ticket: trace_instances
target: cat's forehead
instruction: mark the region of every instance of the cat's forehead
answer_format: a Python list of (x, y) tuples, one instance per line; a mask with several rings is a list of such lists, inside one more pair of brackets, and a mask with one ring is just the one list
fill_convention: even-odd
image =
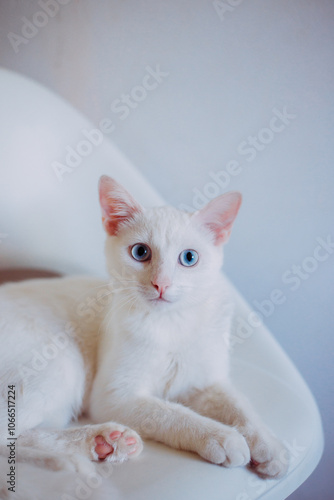
[(134, 229), (136, 236), (143, 242), (150, 243), (156, 247), (162, 248), (166, 245), (170, 245), (179, 241), (191, 230), (191, 214), (178, 210), (172, 207), (147, 208), (137, 220)]

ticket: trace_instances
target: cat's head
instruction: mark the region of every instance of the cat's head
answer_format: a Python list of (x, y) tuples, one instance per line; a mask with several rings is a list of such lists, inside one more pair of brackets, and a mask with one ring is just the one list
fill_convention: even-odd
[(228, 239), (235, 219), (241, 204), (241, 194), (237, 192), (226, 193), (213, 200), (202, 209), (191, 214), (172, 207), (144, 208), (118, 183), (107, 176), (102, 176), (99, 185), (99, 192), (103, 224), (107, 234), (106, 249), (107, 267), (116, 288), (128, 297), (129, 303), (144, 308), (171, 308), (193, 305), (206, 299), (215, 285), (223, 260), (222, 248)]

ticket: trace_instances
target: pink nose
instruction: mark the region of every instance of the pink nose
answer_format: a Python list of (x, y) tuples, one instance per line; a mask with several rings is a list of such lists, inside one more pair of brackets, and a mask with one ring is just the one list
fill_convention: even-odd
[(170, 282), (167, 280), (153, 280), (151, 282), (153, 286), (159, 293), (160, 297), (165, 293), (166, 289), (170, 286)]

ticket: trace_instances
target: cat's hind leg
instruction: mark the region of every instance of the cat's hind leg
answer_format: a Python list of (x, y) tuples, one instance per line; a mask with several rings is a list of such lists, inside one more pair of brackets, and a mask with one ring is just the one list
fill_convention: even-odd
[[(15, 463), (27, 463), (37, 467), (55, 471), (78, 472), (84, 474), (94, 473), (95, 469), (94, 464), (86, 457), (80, 454), (58, 453), (49, 448), (41, 449), (34, 444), (33, 448), (20, 445), (20, 439), (18, 439), (15, 444)], [(7, 457), (8, 455), (8, 450), (7, 445), (0, 445), (0, 455)]]
[(81, 470), (93, 466), (88, 460), (103, 460), (119, 462), (140, 453), (142, 446), (139, 436), (128, 429), (117, 424), (107, 423), (96, 427), (92, 426), (65, 429), (72, 419), (79, 415), (83, 407), (89, 371), (74, 337), (68, 335), (66, 344), (56, 344), (55, 337), (56, 333), (62, 333), (64, 319), (60, 319), (49, 310), (37, 309), (33, 315), (30, 308), (10, 310), (9, 303), (6, 319), (0, 327), (0, 340), (10, 334), (11, 345), (0, 354), (0, 453), (6, 456), (9, 433), (8, 420), (9, 396), (12, 395), (11, 412), (15, 413), (15, 431), (11, 437), (17, 437), (17, 460), (56, 470)]
[(17, 461), (30, 463), (40, 467), (56, 470), (66, 470), (87, 473), (92, 472), (93, 467), (92, 460), (104, 460), (108, 462), (122, 462), (139, 454), (142, 449), (142, 443), (140, 437), (133, 431), (121, 425), (110, 422), (103, 424), (64, 428), (70, 421), (72, 415), (76, 413), (82, 399), (84, 384), (84, 371), (77, 368), (74, 376), (69, 376), (70, 362), (73, 367), (73, 355), (69, 360), (65, 357), (52, 360), (44, 371), (32, 378), (24, 379), (17, 377), (14, 372), (2, 386), (0, 401), (0, 455), (8, 456), (8, 411), (6, 397), (6, 389), (10, 379), (12, 386), (16, 386), (16, 424), (14, 445), (17, 451)]
[(141, 440), (137, 433), (128, 428), (115, 423), (110, 422), (105, 424), (92, 425), (58, 430), (38, 429), (28, 430), (15, 440), (9, 441), (5, 444), (0, 445), (0, 455), (8, 456), (10, 443), (14, 451), (16, 462), (24, 462), (39, 467), (57, 471), (61, 470), (86, 474), (95, 473), (94, 461), (104, 461), (114, 463), (120, 463), (139, 455), (143, 448)]
[[(142, 442), (138, 434), (128, 428), (118, 424), (110, 422), (96, 425), (88, 425), (77, 427), (61, 428), (67, 425), (72, 409), (65, 404), (67, 398), (64, 397), (64, 404), (59, 406), (60, 400), (55, 397), (53, 406), (51, 398), (45, 398), (37, 391), (30, 390), (28, 399), (24, 405), (20, 405), (17, 414), (17, 420), (20, 424), (14, 436), (18, 438), (8, 441), (7, 418), (7, 407), (3, 398), (0, 402), (0, 455), (7, 456), (9, 451), (7, 446), (11, 441), (16, 453), (16, 462), (27, 462), (36, 466), (53, 470), (65, 470), (86, 473), (92, 472), (94, 468), (92, 461), (123, 462), (138, 455), (142, 449)], [(43, 426), (51, 422), (60, 427), (57, 431)]]
[(103, 460), (118, 463), (139, 455), (143, 447), (142, 442), (137, 433), (128, 428), (116, 423), (108, 422), (108, 423), (93, 425), (86, 425), (79, 427), (72, 427), (60, 430), (38, 429), (29, 430), (19, 437), (18, 441), (21, 446), (38, 448), (40, 450), (51, 450), (56, 454), (79, 455), (94, 461)]

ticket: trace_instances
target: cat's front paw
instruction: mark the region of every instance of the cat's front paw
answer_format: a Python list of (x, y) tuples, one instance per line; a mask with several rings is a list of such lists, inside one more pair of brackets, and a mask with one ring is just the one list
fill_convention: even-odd
[(114, 423), (105, 423), (107, 424), (98, 425), (89, 438), (89, 446), (91, 453), (91, 458), (94, 460), (105, 460), (109, 462), (122, 462), (130, 458), (138, 456), (141, 452), (143, 448), (142, 440), (138, 434), (130, 428)]
[(284, 476), (287, 472), (289, 465), (289, 452), (279, 440), (271, 434), (267, 432), (263, 434), (257, 434), (248, 440), (248, 442), (251, 452), (251, 457), (250, 468), (256, 472), (260, 476), (264, 478), (269, 478), (278, 479)]
[(221, 426), (221, 429), (208, 433), (204, 440), (203, 445), (199, 451), (200, 456), (213, 463), (227, 467), (233, 467), (242, 466), (248, 464), (250, 460), (250, 450), (244, 437), (237, 431), (235, 429)]

